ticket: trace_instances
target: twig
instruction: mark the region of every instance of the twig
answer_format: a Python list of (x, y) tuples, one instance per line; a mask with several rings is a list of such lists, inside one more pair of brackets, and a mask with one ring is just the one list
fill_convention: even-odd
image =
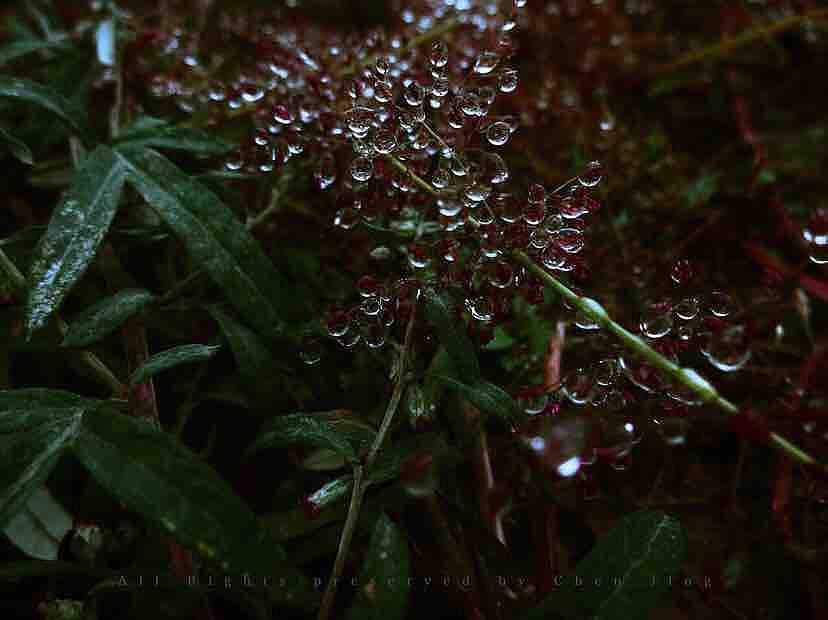
[(348, 511), (341, 536), (333, 568), (323, 596), (317, 619), (326, 620), (330, 618), (339, 580), (344, 568), (345, 561), (355, 532), (364, 495), (370, 483), (370, 471), (388, 435), (405, 386), (407, 369), (407, 360), (412, 344), (413, 328), (416, 316), (416, 304), (407, 325), (404, 343), (399, 355), (395, 385), (379, 429), (364, 461), (354, 466), (354, 483)]
[[(716, 389), (693, 369), (682, 367), (668, 359), (648, 345), (641, 338), (630, 332), (610, 318), (605, 309), (594, 299), (579, 296), (557, 279), (539, 266), (525, 252), (519, 251), (514, 254), (530, 271), (558, 293), (562, 297), (600, 326), (615, 336), (628, 348), (649, 364), (697, 394), (703, 402), (715, 405), (727, 413), (733, 415), (740, 413), (739, 407), (719, 394)], [(817, 465), (819, 461), (783, 437), (773, 432), (770, 435), (770, 443), (797, 462), (806, 465)]]
[(758, 40), (774, 37), (807, 21), (828, 18), (828, 9), (818, 9), (787, 17), (767, 25), (761, 26), (747, 30), (737, 36), (726, 38), (717, 43), (689, 53), (668, 64), (660, 66), (654, 72), (655, 76), (673, 72), (705, 61), (719, 58), (727, 55)]

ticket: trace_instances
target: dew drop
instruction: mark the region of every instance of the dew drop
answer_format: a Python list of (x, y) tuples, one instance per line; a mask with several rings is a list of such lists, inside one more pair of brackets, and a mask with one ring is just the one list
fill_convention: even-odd
[(489, 51), (484, 51), (476, 58), (473, 70), (477, 75), (487, 75), (495, 69), (499, 63), (500, 57), (497, 53)]
[(494, 315), (494, 307), (492, 301), (487, 297), (481, 296), (474, 299), (467, 300), (467, 304), (470, 314), (475, 320), (483, 322), (488, 322), (492, 320)]
[(722, 318), (726, 317), (733, 313), (735, 309), (735, 303), (730, 295), (721, 291), (715, 291), (711, 293), (708, 307), (711, 313), (717, 317)]
[(370, 158), (361, 156), (354, 159), (351, 164), (350, 168), (350, 172), (353, 179), (358, 182), (364, 182), (370, 180), (374, 173), (374, 166), (373, 162)]
[(507, 68), (501, 72), (498, 78), (498, 86), (500, 91), (504, 93), (511, 93), (518, 87), (519, 75), (517, 70), (512, 68)]
[(322, 346), (318, 339), (314, 338), (305, 338), (303, 340), (300, 352), (300, 358), (305, 364), (310, 366), (319, 363), (321, 360), (323, 351)]
[(430, 63), (433, 67), (440, 68), (444, 67), (448, 62), (448, 48), (445, 42), (439, 40), (433, 42), (431, 48), (429, 59)]
[(674, 306), (673, 311), (676, 317), (682, 320), (687, 321), (693, 320), (698, 316), (700, 308), (698, 299), (694, 297), (689, 297), (680, 301)]
[(597, 161), (592, 161), (586, 165), (585, 169), (581, 173), (578, 178), (579, 182), (585, 187), (593, 187), (599, 184), (602, 179), (603, 173), (603, 168), (601, 163)]
[(507, 142), (511, 134), (509, 126), (505, 122), (499, 121), (491, 124), (486, 131), (486, 137), (489, 143), (495, 146), (502, 146)]
[(594, 377), (588, 372), (581, 367), (565, 375), (561, 388), (564, 395), (575, 405), (581, 406), (589, 403), (595, 397), (594, 384)]
[(668, 334), (673, 328), (673, 321), (669, 307), (665, 308), (660, 304), (652, 304), (647, 309), (642, 316), (639, 324), (641, 332), (648, 338), (655, 339), (661, 338)]
[(724, 372), (734, 372), (743, 368), (752, 356), (747, 331), (743, 325), (737, 325), (729, 327), (718, 332), (708, 332), (702, 337), (701, 353), (714, 367)]

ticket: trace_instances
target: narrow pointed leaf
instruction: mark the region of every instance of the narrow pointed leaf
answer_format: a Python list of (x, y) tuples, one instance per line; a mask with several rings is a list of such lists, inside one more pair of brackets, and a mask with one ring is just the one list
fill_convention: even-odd
[(480, 370), (474, 347), (467, 333), (465, 325), (455, 312), (453, 304), (447, 294), (431, 290), (426, 292), (426, 317), (435, 330), (439, 341), (446, 349), (462, 379), (468, 382), (474, 382), (480, 378)]
[(0, 48), (0, 67), (10, 62), (34, 52), (58, 48), (67, 46), (65, 41), (41, 39), (27, 39), (13, 42)]
[(288, 445), (301, 445), (332, 450), (350, 462), (357, 458), (357, 449), (366, 445), (373, 439), (375, 432), (368, 426), (354, 421), (341, 418), (324, 417), (318, 414), (298, 413), (274, 418), (265, 427), (260, 436), (248, 450), (251, 452)]
[(273, 368), (274, 360), (268, 349), (255, 333), (231, 317), (216, 306), (209, 306), (207, 310), (218, 324), (228, 342), (233, 353), (242, 378), (250, 385), (256, 385), (260, 383), (264, 372)]
[(23, 163), (29, 165), (33, 165), (34, 161), (33, 154), (27, 145), (4, 129), (5, 128), (0, 127), (0, 137), (6, 144), (13, 156)]
[(28, 335), (42, 327), (53, 313), (57, 310), (72, 287), (88, 268), (108, 230), (117, 209), (124, 181), (124, 171), (114, 153), (106, 147), (100, 146), (90, 153), (72, 179), (72, 184), (53, 213), (49, 225), (36, 250), (29, 277), (30, 289), (25, 311), (25, 325)]
[(58, 393), (44, 394), (44, 398), (39, 405), (37, 396), (26, 393), (19, 394), (14, 391), (0, 392), (0, 527), (5, 527), (14, 516), (23, 510), (30, 498), (44, 483), (62, 455), (77, 437), (84, 409), (81, 405), (83, 401), (73, 398), (61, 399)]
[(164, 371), (183, 364), (190, 364), (208, 360), (222, 347), (218, 345), (189, 344), (191, 345), (182, 345), (153, 355), (130, 376), (130, 386), (137, 385)]
[(370, 548), (359, 579), (359, 589), (348, 615), (348, 620), (402, 620), (406, 615), (406, 609), (409, 592), (410, 563), (407, 542), (397, 527), (383, 512), (377, 520), (371, 539)]
[(149, 291), (142, 289), (125, 289), (108, 298), (101, 300), (78, 315), (70, 325), (62, 344), (67, 347), (84, 347), (100, 341), (123, 325), (128, 319), (150, 305), (155, 300), (155, 296)]
[(513, 398), (501, 388), (490, 382), (482, 380), (472, 383), (466, 383), (450, 376), (439, 374), (436, 378), (462, 395), (473, 405), (485, 413), (494, 415), (508, 424), (518, 424), (526, 417)]
[(87, 138), (90, 132), (87, 127), (86, 121), (80, 109), (73, 103), (56, 91), (48, 87), (29, 80), (7, 76), (0, 76), (0, 97), (11, 98), (29, 102), (52, 112), (67, 123), (82, 137)]
[(4, 529), (5, 534), (13, 544), (30, 557), (45, 560), (57, 560), (60, 543), (73, 526), (73, 518), (54, 498), (44, 485), (31, 495), (25, 507), (11, 519)]
[[(668, 579), (678, 573), (686, 548), (686, 537), (677, 520), (659, 511), (639, 511), (624, 518), (621, 524), (609, 532), (576, 567), (575, 574), (563, 579), (561, 587), (528, 614), (525, 620), (539, 620), (557, 614), (569, 618), (591, 617), (600, 620), (626, 620), (630, 618), (647, 618), (668, 586)], [(580, 586), (574, 579), (580, 577)]]
[(98, 408), (87, 413), (73, 452), (100, 484), (114, 496), (186, 545), (194, 548), (229, 571), (292, 576), (291, 582), (298, 587), (302, 581), (286, 564), (286, 554), (259, 525), (255, 515), (212, 468), (167, 433), (142, 420), (125, 416), (103, 408)]
[(275, 268), (256, 241), (235, 216), (213, 193), (195, 179), (187, 175), (158, 153), (149, 149), (121, 147), (118, 154), (126, 167), (129, 181), (183, 242), (194, 259), (223, 290), (228, 299), (248, 322), (262, 333), (271, 336), (281, 333), (284, 328), (283, 317), (297, 312), (297, 305), (288, 282)]
[(118, 143), (132, 147), (141, 146), (163, 149), (186, 151), (206, 155), (212, 155), (225, 153), (232, 148), (232, 145), (208, 133), (198, 129), (186, 127), (177, 127), (162, 123), (125, 131), (119, 135)]

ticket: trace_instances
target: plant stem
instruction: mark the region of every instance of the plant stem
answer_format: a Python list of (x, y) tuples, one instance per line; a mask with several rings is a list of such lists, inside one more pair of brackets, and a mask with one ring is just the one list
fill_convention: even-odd
[(809, 10), (799, 15), (794, 15), (781, 19), (770, 24), (749, 29), (736, 36), (727, 38), (717, 43), (689, 53), (672, 62), (657, 68), (654, 73), (657, 75), (669, 73), (695, 64), (725, 56), (740, 48), (762, 39), (771, 38), (810, 20), (816, 20), (828, 18), (828, 9)]
[(396, 156), (391, 156), (390, 159), (391, 163), (402, 172), (409, 174), (415, 183), (427, 192), (435, 196), (439, 195), (439, 192), (425, 180), (412, 171), (400, 160)]
[(404, 343), (399, 354), (395, 385), (379, 429), (364, 461), (354, 465), (354, 483), (348, 511), (341, 536), (333, 568), (323, 596), (322, 602), (316, 620), (326, 620), (330, 618), (339, 580), (343, 571), (346, 558), (355, 532), (364, 495), (370, 483), (370, 470), (383, 446), (388, 435), (405, 386), (407, 369), (407, 360), (412, 344), (413, 328), (416, 316), (416, 304), (407, 325)]
[[(579, 296), (556, 278), (537, 265), (526, 253), (519, 251), (514, 254), (530, 271), (570, 303), (600, 326), (617, 337), (628, 348), (649, 364), (691, 390), (700, 397), (703, 402), (713, 404), (729, 414), (736, 414), (740, 411), (738, 406), (721, 396), (713, 386), (690, 368), (684, 368), (671, 361), (645, 343), (640, 337), (630, 332), (611, 319), (604, 308), (595, 300)], [(801, 464), (815, 466), (818, 462), (812, 456), (776, 433), (770, 433), (770, 444)]]

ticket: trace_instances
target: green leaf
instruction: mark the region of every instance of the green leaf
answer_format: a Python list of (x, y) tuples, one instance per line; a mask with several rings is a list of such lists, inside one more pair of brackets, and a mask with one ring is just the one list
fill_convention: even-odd
[(0, 392), (0, 495), (0, 527), (5, 528), (12, 518), (23, 510), (30, 498), (44, 483), (62, 455), (78, 435), (84, 408), (82, 399), (70, 395), (64, 398), (61, 392), (35, 392), (26, 390)]
[(105, 146), (100, 146), (90, 153), (73, 177), (72, 184), (53, 213), (49, 225), (36, 250), (29, 277), (30, 289), (25, 311), (25, 325), (28, 336), (43, 326), (51, 315), (58, 309), (68, 292), (89, 266), (115, 215), (123, 186), (124, 171), (114, 153)]
[(271, 574), (274, 569), (290, 570), (285, 566), (286, 554), (259, 526), (255, 515), (236, 495), (228, 484), (215, 473), (205, 462), (182, 445), (171, 435), (142, 420), (121, 415), (103, 407), (87, 412), (73, 452), (103, 487), (129, 507), (174, 536), (184, 544), (194, 548), (229, 571)]
[(61, 47), (66, 47), (66, 42), (58, 40), (36, 39), (27, 39), (13, 42), (1, 48), (0, 49), (0, 67), (12, 61), (27, 55), (33, 52), (53, 49)]
[(212, 155), (225, 153), (232, 148), (231, 144), (201, 130), (193, 128), (172, 126), (163, 121), (152, 119), (143, 121), (136, 126), (123, 131), (118, 138), (117, 143), (134, 147), (141, 146), (154, 148), (186, 151), (206, 155)]
[(53, 497), (45, 486), (41, 486), (31, 495), (24, 509), (16, 514), (5, 527), (4, 532), (11, 542), (28, 556), (44, 560), (56, 560), (61, 542), (64, 537), (73, 527), (73, 518)]
[(128, 319), (148, 306), (155, 300), (155, 296), (150, 292), (142, 289), (126, 289), (96, 303), (79, 314), (70, 325), (62, 344), (67, 347), (84, 347), (97, 342), (101, 340), (122, 326)]
[(260, 332), (269, 336), (280, 334), (284, 329), (283, 317), (297, 313), (297, 305), (288, 282), (275, 268), (256, 241), (228, 208), (210, 191), (196, 180), (187, 175), (158, 153), (149, 149), (123, 148), (118, 153), (127, 169), (127, 178), (182, 241), (196, 262), (209, 273), (241, 315)]
[(34, 160), (32, 152), (27, 145), (4, 129), (5, 128), (0, 127), (0, 137), (5, 142), (13, 156), (23, 163), (29, 165), (34, 165)]
[(409, 590), (410, 563), (408, 545), (398, 528), (383, 512), (377, 520), (371, 540), (370, 547), (359, 580), (359, 589), (348, 614), (348, 620), (400, 620), (405, 617)]
[(678, 573), (686, 549), (686, 537), (677, 520), (659, 511), (639, 511), (624, 518), (621, 524), (608, 533), (576, 567), (575, 574), (563, 580), (560, 588), (543, 601), (526, 616), (526, 620), (541, 620), (555, 613), (574, 618), (590, 617), (599, 620), (627, 620), (631, 618), (646, 618), (668, 586), (668, 579)]
[(373, 439), (375, 432), (368, 426), (354, 421), (341, 418), (337, 419), (330, 416), (326, 418), (318, 414), (297, 413), (274, 418), (267, 424), (258, 439), (249, 447), (249, 452), (255, 452), (267, 448), (281, 447), (287, 445), (301, 445), (332, 450), (348, 461), (355, 461), (357, 457), (357, 446), (363, 446)]
[(274, 360), (269, 350), (254, 332), (232, 318), (215, 305), (211, 305), (207, 309), (219, 326), (228, 342), (233, 353), (242, 378), (250, 385), (256, 385), (261, 383), (262, 375), (274, 367)]
[(221, 347), (217, 345), (190, 344), (176, 347), (163, 351), (152, 356), (130, 376), (130, 385), (134, 386), (143, 383), (152, 377), (164, 371), (180, 365), (200, 362), (210, 359)]
[(426, 294), (426, 317), (436, 331), (439, 342), (445, 347), (462, 379), (469, 382), (477, 381), (480, 377), (480, 370), (474, 347), (468, 335), (465, 324), (454, 312), (454, 307), (448, 295), (430, 289)]
[(487, 381), (483, 380), (468, 384), (450, 376), (440, 375), (436, 378), (455, 390), (468, 400), (472, 404), (483, 412), (494, 415), (510, 425), (518, 424), (524, 420), (525, 414), (510, 395), (501, 388)]
[(56, 91), (48, 87), (29, 80), (7, 76), (0, 76), (0, 97), (12, 98), (26, 101), (46, 109), (56, 115), (67, 123), (83, 138), (87, 138), (90, 134), (82, 111), (74, 104)]

